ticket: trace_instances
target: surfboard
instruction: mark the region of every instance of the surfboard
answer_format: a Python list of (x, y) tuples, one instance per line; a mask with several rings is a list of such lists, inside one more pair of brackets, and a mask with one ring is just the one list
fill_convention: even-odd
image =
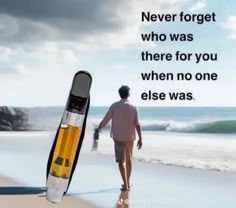
[(86, 71), (80, 71), (75, 74), (72, 85), (67, 102), (61, 121), (56, 133), (55, 138), (52, 145), (48, 160), (46, 173), (47, 183), (47, 199), (54, 203), (59, 203), (67, 192), (71, 182), (79, 157), (80, 152), (85, 134), (87, 116), (90, 104), (90, 90), (92, 82), (92, 78), (90, 74)]

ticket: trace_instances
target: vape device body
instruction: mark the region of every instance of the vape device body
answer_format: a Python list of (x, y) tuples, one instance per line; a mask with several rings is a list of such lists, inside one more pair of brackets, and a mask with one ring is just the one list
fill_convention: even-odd
[(92, 77), (88, 72), (84, 71), (80, 71), (75, 74), (69, 96), (67, 102), (66, 107), (63, 114), (62, 119), (56, 134), (55, 138), (49, 157), (47, 167), (47, 199), (54, 203), (58, 203), (62, 201), (63, 196), (67, 191), (75, 169), (84, 137), (86, 122), (86, 120), (90, 102), (90, 94), (89, 96), (92, 81)]

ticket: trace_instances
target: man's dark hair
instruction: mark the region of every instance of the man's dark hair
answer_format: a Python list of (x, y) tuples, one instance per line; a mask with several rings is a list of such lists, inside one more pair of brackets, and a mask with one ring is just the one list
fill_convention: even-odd
[(124, 85), (120, 87), (119, 90), (119, 94), (122, 99), (124, 99), (128, 98), (129, 94), (129, 92), (130, 88), (128, 86)]

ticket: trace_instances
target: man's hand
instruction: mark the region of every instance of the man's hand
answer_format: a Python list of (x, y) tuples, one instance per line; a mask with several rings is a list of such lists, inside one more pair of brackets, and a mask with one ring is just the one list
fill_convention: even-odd
[(138, 150), (139, 149), (143, 148), (142, 147), (142, 140), (140, 138), (137, 143)]
[(137, 145), (138, 149), (141, 149), (142, 147), (142, 139), (141, 130), (141, 126), (140, 125), (136, 125), (136, 129), (138, 134), (139, 141), (138, 139)]

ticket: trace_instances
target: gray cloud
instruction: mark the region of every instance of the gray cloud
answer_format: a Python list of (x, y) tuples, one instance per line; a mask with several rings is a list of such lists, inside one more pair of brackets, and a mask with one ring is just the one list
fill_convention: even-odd
[(137, 33), (141, 24), (140, 19), (140, 11), (149, 9), (163, 12), (174, 9), (174, 10), (189, 0), (151, 0), (147, 1), (133, 0), (47, 0), (0, 0), (0, 44), (4, 45), (34, 43), (44, 41), (64, 41), (75, 42), (79, 44), (86, 44), (86, 41), (95, 44), (101, 42), (104, 46), (108, 41), (110, 45), (114, 45), (114, 38), (116, 39), (117, 45), (127, 44), (135, 38), (133, 33)]
[[(90, 1), (82, 0), (39, 0), (41, 1), (35, 0), (22, 0), (18, 1), (12, 0), (0, 0), (0, 12), (11, 15), (17, 17), (21, 17), (38, 20), (43, 20), (51, 18), (73, 19), (77, 18), (77, 21), (89, 20), (95, 20), (96, 16), (98, 21), (102, 15), (103, 18), (104, 16), (103, 14), (105, 10), (104, 5), (109, 8), (109, 6), (115, 6), (119, 4), (118, 1), (110, 0), (88, 0)], [(112, 14), (112, 10), (107, 10), (110, 14)]]
[(0, 74), (15, 74), (20, 72), (15, 68), (16, 67), (6, 65), (0, 64)]
[(0, 23), (0, 41), (3, 42), (7, 41), (10, 42), (35, 41), (39, 41), (42, 39), (56, 40), (60, 39), (77, 40), (81, 38), (86, 38), (86, 35), (95, 33), (98, 34), (105, 32), (113, 31), (121, 29), (124, 23), (119, 16), (118, 12), (125, 1), (107, 0), (88, 0), (90, 1), (82, 0), (22, 0), (18, 1), (10, 0), (0, 0), (0, 12), (1, 16)]

